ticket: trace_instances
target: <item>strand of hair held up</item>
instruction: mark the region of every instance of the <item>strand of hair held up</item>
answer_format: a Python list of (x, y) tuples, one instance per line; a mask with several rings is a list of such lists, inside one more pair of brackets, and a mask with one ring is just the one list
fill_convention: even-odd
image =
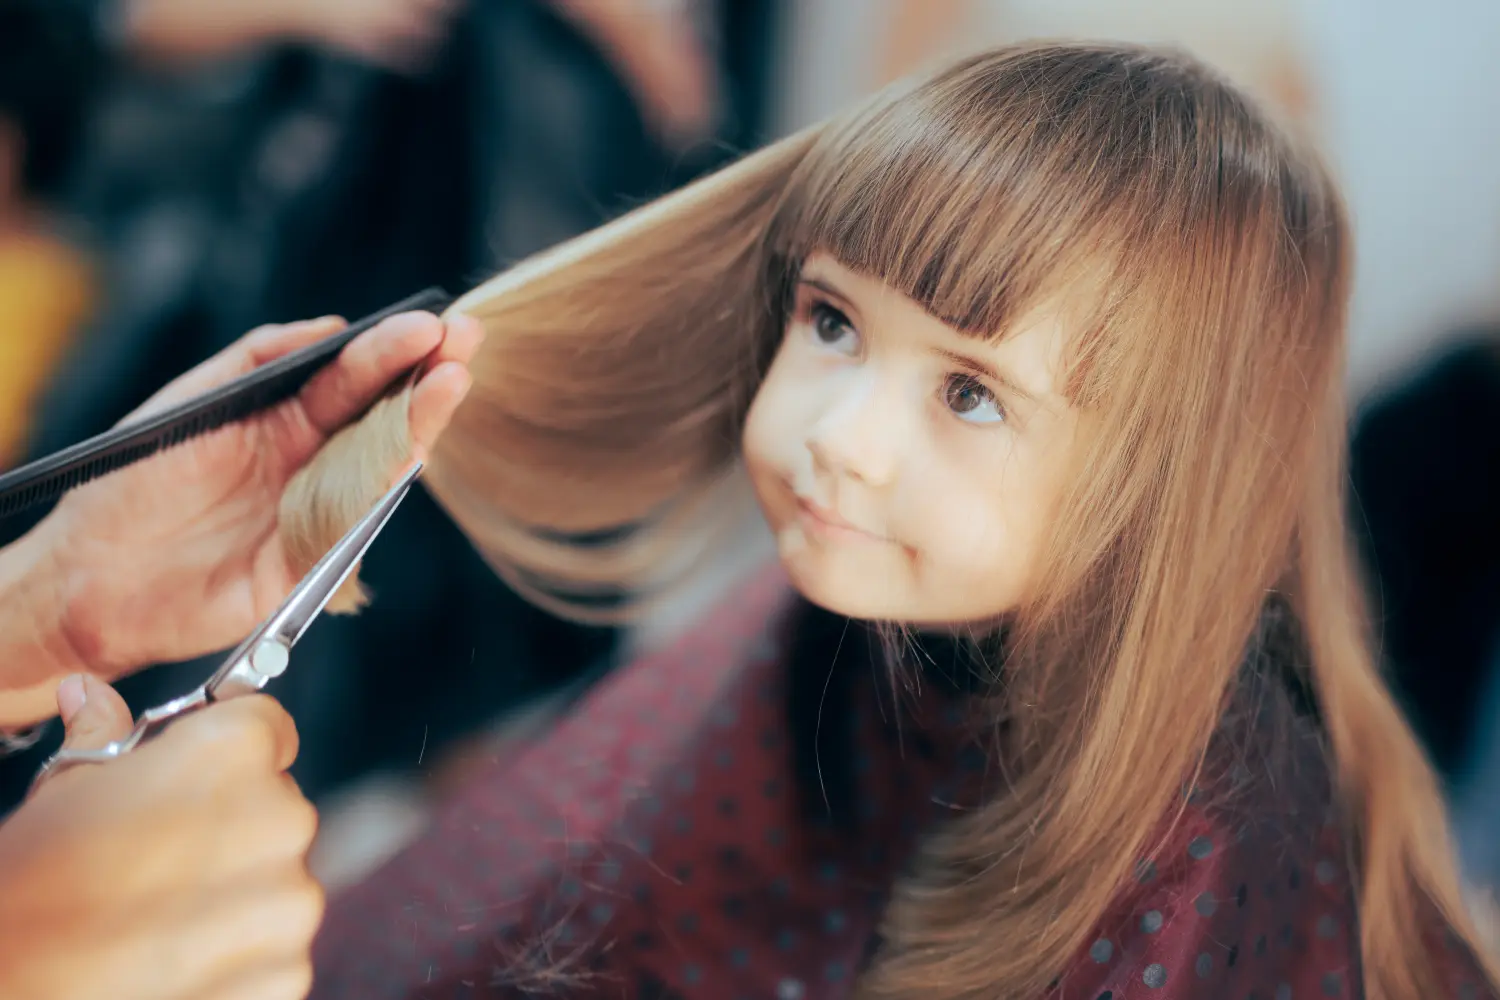
[[(412, 458), (408, 418), (413, 388), (409, 386), (379, 401), (363, 418), (338, 431), (293, 478), (282, 495), (278, 515), (288, 563), (295, 577), (303, 575), (390, 489), (393, 480)], [(370, 599), (355, 570), (329, 601), (325, 610), (339, 615), (358, 612)]]

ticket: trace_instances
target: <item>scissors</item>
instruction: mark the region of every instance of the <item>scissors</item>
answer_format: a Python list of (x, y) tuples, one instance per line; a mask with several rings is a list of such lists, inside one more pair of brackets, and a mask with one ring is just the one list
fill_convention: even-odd
[(62, 748), (39, 769), (38, 778), (74, 764), (109, 762), (126, 754), (179, 717), (224, 700), (257, 692), (288, 668), (291, 650), (353, 571), (406, 496), (423, 468), (419, 462), (322, 558), (294, 589), (285, 602), (235, 649), (207, 681), (189, 693), (143, 712), (131, 733), (98, 749)]

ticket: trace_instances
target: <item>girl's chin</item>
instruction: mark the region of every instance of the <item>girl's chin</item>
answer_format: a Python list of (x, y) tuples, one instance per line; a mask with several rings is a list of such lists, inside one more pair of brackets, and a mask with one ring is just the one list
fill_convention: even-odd
[(794, 524), (777, 534), (777, 544), (780, 560), (792, 583), (804, 598), (827, 611), (852, 618), (899, 620), (911, 612), (910, 598), (902, 600), (901, 585), (906, 567), (892, 564), (889, 558), (879, 560), (837, 547), (822, 546), (807, 538)]

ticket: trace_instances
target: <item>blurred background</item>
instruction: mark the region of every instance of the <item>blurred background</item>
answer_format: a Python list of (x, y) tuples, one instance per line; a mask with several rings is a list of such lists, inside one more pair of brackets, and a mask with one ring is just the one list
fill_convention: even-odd
[[(107, 428), (163, 383), (259, 323), (338, 313), (354, 319), (433, 283), (461, 291), (514, 260), (584, 230), (940, 57), (1026, 37), (1111, 38), (1182, 46), (1221, 68), (1319, 140), (1342, 179), (1357, 223), (1358, 264), (1350, 378), (1360, 406), (1354, 422), (1351, 508), (1369, 562), (1387, 672), (1446, 781), (1472, 883), (1500, 884), (1500, 364), (1500, 11), (1496, 0), (1262, 0), (1254, 4), (1216, 0), (0, 0), (0, 467), (11, 467)], [(294, 774), (325, 815), (315, 867), (333, 888), (358, 878), (421, 829), (432, 805), (463, 781), (467, 763), (497, 754), (631, 650), (673, 632), (695, 609), (677, 607), (631, 636), (565, 624), (524, 605), (492, 576), (425, 495), (408, 503), (365, 565), (379, 603), (360, 619), (320, 621), (276, 692), (298, 720), (303, 749)], [(178, 693), (202, 677), (201, 663), (163, 665), (123, 686), (136, 708)], [(49, 742), (0, 766), (0, 809), (17, 802)], [(701, 601), (756, 555), (761, 539), (748, 524), (743, 547), (702, 581)], [(0, 542), (30, 525), (0, 522)]]

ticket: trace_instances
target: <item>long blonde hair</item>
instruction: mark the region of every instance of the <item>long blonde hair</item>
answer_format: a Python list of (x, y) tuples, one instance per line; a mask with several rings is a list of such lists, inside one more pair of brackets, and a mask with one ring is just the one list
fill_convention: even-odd
[[(1076, 952), (1171, 810), (1177, 788), (1203, 761), (1268, 593), (1289, 601), (1303, 637), (1301, 661), (1326, 724), (1359, 864), (1363, 963), (1369, 996), (1413, 999), (1438, 980), (1421, 915), (1435, 909), (1470, 942), (1435, 779), (1374, 670), (1344, 524), (1344, 331), (1350, 267), (1346, 212), (1324, 168), (1233, 89), (1185, 58), (1126, 47), (1040, 44), (994, 51), (888, 90), (849, 113), (777, 143), (694, 185), (505, 272), (456, 303), (488, 328), (471, 395), (433, 456), (427, 482), (474, 544), (511, 583), (550, 606), (597, 618), (594, 594), (647, 580), (718, 507), (715, 490), (734, 474), (742, 418), (781, 336), (790, 284), (815, 249), (888, 283), (955, 327), (994, 337), (1041, 297), (1066, 296), (1078, 334), (1069, 393), (1109, 431), (1089, 441), (1053, 532), (1046, 578), (1017, 620), (992, 718), (1004, 721), (1009, 793), (928, 839), (888, 910), (884, 949), (860, 987), (867, 997), (1026, 997), (1041, 991)], [(391, 455), (403, 406), (388, 406), (345, 434), (288, 493), (283, 516), (311, 555), (370, 501), (370, 485), (349, 486), (350, 451)], [(618, 542), (579, 544), (577, 534), (623, 528)]]

